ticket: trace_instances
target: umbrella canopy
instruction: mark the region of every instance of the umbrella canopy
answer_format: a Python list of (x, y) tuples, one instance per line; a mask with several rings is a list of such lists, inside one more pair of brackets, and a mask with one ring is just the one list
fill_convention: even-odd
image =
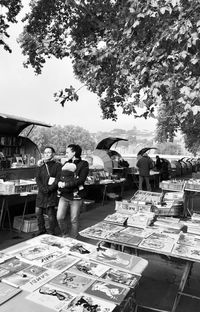
[(143, 148), (139, 151), (137, 155), (141, 155), (141, 156), (149, 150), (152, 149), (158, 149), (154, 147), (146, 147), (144, 148)]

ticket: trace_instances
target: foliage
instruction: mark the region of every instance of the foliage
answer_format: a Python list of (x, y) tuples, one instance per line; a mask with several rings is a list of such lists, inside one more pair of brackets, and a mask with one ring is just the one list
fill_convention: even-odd
[(156, 146), (157, 148), (157, 149), (156, 153), (158, 154), (169, 155), (181, 155), (182, 153), (181, 146), (179, 144), (170, 142), (164, 142), (166, 143), (161, 143)]
[[(40, 127), (39, 126), (35, 127), (31, 133), (30, 132), (29, 138), (38, 146), (41, 151), (43, 151), (44, 147), (48, 145), (53, 146), (58, 154), (63, 153), (65, 153), (65, 149), (67, 145), (72, 144), (79, 144), (82, 148), (84, 150), (93, 150), (95, 146), (95, 142), (89, 133), (89, 132), (82, 128), (77, 126), (70, 125), (62, 127), (60, 126), (54, 126), (50, 128)], [(27, 129), (26, 128), (22, 135), (26, 135), (27, 131)]]
[[(146, 118), (154, 115), (156, 107), (172, 107), (181, 106), (177, 113), (176, 120), (171, 120), (170, 138), (174, 135), (172, 129), (177, 129), (186, 118), (190, 110), (195, 114), (199, 111), (200, 69), (199, 51), (200, 45), (200, 0), (95, 0), (39, 0), (31, 2), (31, 11), (25, 18), (26, 26), (20, 40), (23, 53), (27, 56), (26, 66), (31, 65), (35, 68), (36, 73), (41, 73), (46, 59), (53, 56), (60, 59), (70, 55), (72, 59), (75, 74), (88, 88), (99, 96), (99, 101), (103, 114), (103, 118), (117, 119), (116, 107), (121, 107), (124, 114), (136, 114), (137, 105), (143, 105), (146, 109), (142, 115)], [(64, 105), (66, 100), (77, 100), (78, 96), (75, 89), (71, 86), (59, 91), (55, 96)]]
[(4, 48), (6, 50), (11, 53), (12, 51), (6, 42), (4, 38), (8, 38), (9, 36), (8, 32), (9, 24), (11, 23), (15, 23), (17, 22), (16, 17), (20, 11), (22, 7), (21, 0), (0, 0), (0, 10), (1, 8), (0, 15), (0, 46), (1, 44)]
[(186, 148), (196, 156), (197, 152), (200, 152), (200, 113), (198, 113), (194, 118), (193, 114), (189, 113), (188, 117), (182, 124), (182, 131), (184, 135), (185, 142)]

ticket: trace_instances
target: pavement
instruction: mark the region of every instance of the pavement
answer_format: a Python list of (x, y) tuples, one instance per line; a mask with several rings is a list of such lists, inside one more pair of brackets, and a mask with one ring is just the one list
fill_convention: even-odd
[[(175, 298), (181, 278), (184, 268), (184, 261), (177, 259), (171, 259), (170, 257), (158, 255), (158, 254), (141, 251), (138, 255), (148, 260), (148, 266), (145, 270), (136, 291), (136, 298), (139, 305), (144, 306), (138, 308), (138, 312), (159, 311), (165, 312), (167, 311), (171, 311), (173, 302)], [(109, 214), (113, 213), (115, 208), (115, 200), (107, 200), (103, 206), (102, 203), (93, 203), (87, 207), (86, 211), (82, 212), (80, 220), (81, 226), (80, 230), (89, 227), (102, 220)], [(32, 233), (22, 233), (6, 230), (1, 230), (0, 235), (0, 250), (24, 241), (32, 237)], [(196, 296), (200, 296), (200, 280), (199, 276), (200, 268), (200, 264), (194, 263), (191, 271), (189, 280), (185, 287), (185, 291)], [(175, 312), (200, 312), (200, 300), (197, 300), (196, 297), (190, 298), (186, 296), (182, 296)], [(131, 190), (124, 193), (124, 198), (128, 199), (133, 195)], [(98, 241), (80, 237), (81, 240), (94, 244)], [(149, 307), (153, 308), (154, 310), (150, 309)]]

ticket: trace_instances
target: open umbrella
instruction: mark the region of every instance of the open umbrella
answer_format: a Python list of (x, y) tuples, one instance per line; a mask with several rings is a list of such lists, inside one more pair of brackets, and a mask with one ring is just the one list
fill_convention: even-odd
[(143, 148), (138, 152), (137, 156), (140, 155), (141, 155), (141, 156), (149, 150), (152, 149), (158, 149), (154, 147), (146, 147), (144, 148)]

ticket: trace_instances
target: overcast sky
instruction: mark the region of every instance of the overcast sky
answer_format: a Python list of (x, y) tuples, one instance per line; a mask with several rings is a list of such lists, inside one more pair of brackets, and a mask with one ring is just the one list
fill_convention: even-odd
[(61, 61), (54, 59), (49, 60), (46, 64), (41, 75), (36, 76), (32, 68), (27, 69), (23, 67), (23, 62), (26, 58), (22, 55), (21, 50), (16, 41), (16, 39), (22, 30), (22, 25), (20, 22), (9, 29), (10, 38), (8, 42), (13, 51), (11, 55), (0, 47), (0, 113), (5, 113), (28, 118), (53, 124), (62, 125), (78, 125), (92, 132), (101, 131), (108, 131), (118, 127), (126, 130), (130, 130), (135, 126), (139, 129), (144, 129), (155, 130), (156, 120), (134, 119), (134, 116), (127, 116), (120, 114), (118, 120), (114, 122), (110, 120), (104, 120), (101, 118), (102, 114), (99, 106), (97, 96), (88, 91), (84, 86), (79, 92), (79, 102), (66, 102), (64, 109), (59, 103), (54, 101), (53, 94), (63, 88), (72, 85), (77, 89), (83, 85), (74, 78), (73, 71), (70, 61), (66, 58)]

